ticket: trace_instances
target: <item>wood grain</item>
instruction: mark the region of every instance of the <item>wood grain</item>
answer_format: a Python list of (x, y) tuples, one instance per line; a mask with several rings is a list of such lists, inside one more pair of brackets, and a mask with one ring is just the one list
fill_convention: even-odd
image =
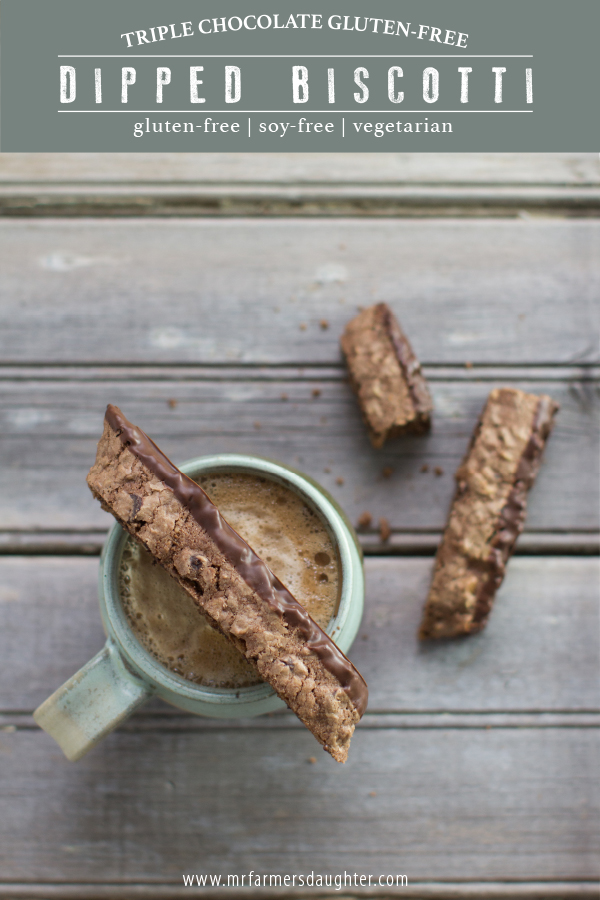
[(419, 730), (356, 731), (348, 764), (342, 767), (318, 754), (314, 765), (315, 740), (302, 730), (251, 730), (186, 733), (114, 733), (76, 766), (66, 762), (44, 732), (18, 731), (0, 734), (3, 775), (0, 851), (3, 880), (180, 883), (182, 873), (314, 873), (406, 874), (410, 880), (591, 880), (597, 876), (597, 791), (594, 787), (597, 758), (597, 731), (575, 729)]
[[(464, 712), (586, 712), (600, 709), (598, 690), (597, 576), (598, 559), (520, 557), (511, 561), (487, 630), (468, 639), (419, 646), (416, 634), (432, 571), (431, 559), (373, 558), (366, 560), (367, 594), (364, 622), (350, 655), (370, 685), (369, 713)], [(0, 711), (29, 712), (100, 649), (104, 642), (98, 609), (96, 587), (98, 560), (80, 558), (4, 558), (0, 559)]]
[(422, 362), (439, 364), (586, 364), (598, 359), (597, 297), (600, 290), (600, 221), (562, 221), (530, 219), (517, 222), (373, 221), (367, 226), (358, 221), (154, 221), (0, 222), (3, 252), (0, 264), (0, 361), (4, 363), (149, 363), (329, 365), (339, 362), (338, 336), (358, 306), (385, 299), (393, 307)]
[[(361, 721), (360, 729), (379, 730), (401, 729), (406, 730), (488, 730), (492, 728), (513, 729), (579, 729), (598, 730), (600, 723), (600, 712), (562, 710), (558, 712), (516, 712), (512, 711), (496, 712), (442, 712), (367, 712)], [(285, 711), (270, 716), (248, 719), (222, 720), (191, 715), (163, 703), (155, 698), (118, 727), (120, 731), (135, 732), (178, 732), (258, 730), (301, 730), (305, 727), (292, 713)], [(0, 712), (0, 731), (10, 733), (38, 728), (32, 713), (14, 711)]]
[(472, 154), (468, 153), (438, 154), (378, 153), (375, 166), (373, 154), (316, 154), (173, 153), (83, 154), (71, 153), (49, 154), (3, 153), (0, 159), (0, 184), (124, 183), (129, 184), (216, 183), (309, 183), (386, 184), (411, 183), (444, 185), (451, 184), (569, 186), (600, 185), (600, 166), (597, 154), (554, 154), (528, 153)]
[[(131, 420), (145, 429), (176, 462), (207, 453), (244, 452), (278, 459), (310, 474), (335, 496), (354, 523), (365, 509), (373, 515), (372, 536), (379, 518), (385, 516), (398, 534), (424, 534), (432, 547), (444, 525), (454, 489), (453, 477), (489, 391), (497, 384), (510, 384), (537, 393), (549, 393), (561, 406), (555, 430), (548, 443), (544, 464), (531, 496), (526, 530), (536, 532), (594, 531), (598, 529), (598, 388), (595, 382), (481, 380), (431, 382), (435, 407), (433, 431), (426, 437), (404, 437), (377, 451), (371, 448), (342, 368), (328, 378), (263, 379), (246, 370), (237, 378), (191, 378), (181, 382), (99, 377), (92, 381), (18, 379), (0, 382), (0, 495), (0, 530), (89, 531), (108, 527), (111, 519), (92, 498), (84, 479), (93, 461), (107, 402), (119, 404)], [(388, 479), (382, 473), (387, 466), (394, 471)]]

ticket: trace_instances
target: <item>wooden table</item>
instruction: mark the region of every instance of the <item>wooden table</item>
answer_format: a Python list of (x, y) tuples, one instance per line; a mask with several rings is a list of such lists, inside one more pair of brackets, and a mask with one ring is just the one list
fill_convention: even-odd
[[(182, 874), (258, 874), (407, 875), (409, 887), (372, 887), (372, 896), (427, 898), (577, 898), (597, 896), (598, 559), (598, 300), (600, 293), (600, 173), (597, 156), (139, 156), (4, 156), (0, 158), (0, 423), (0, 666), (0, 898), (162, 898), (239, 895), (235, 888), (184, 889)], [(118, 404), (177, 460), (220, 450), (272, 456), (307, 471), (335, 494), (354, 522), (364, 510), (390, 521), (394, 533), (383, 545), (374, 530), (364, 536), (367, 599), (364, 623), (351, 655), (371, 685), (371, 702), (344, 767), (333, 762), (290, 714), (222, 724), (152, 702), (77, 764), (70, 764), (30, 717), (33, 708), (98, 650), (104, 641), (96, 601), (97, 556), (110, 522), (84, 486), (108, 400)], [(419, 647), (416, 632), (459, 461), (488, 391), (497, 384), (550, 393), (562, 407), (530, 505), (528, 521), (486, 632), (466, 640)], [(341, 329), (358, 307), (379, 300), (392, 304), (423, 362), (435, 401), (434, 432), (371, 450), (343, 372), (338, 346)], [(291, 893), (282, 884), (241, 895), (276, 898)], [(343, 890), (312, 889), (321, 895), (345, 897), (362, 892), (354, 883)]]

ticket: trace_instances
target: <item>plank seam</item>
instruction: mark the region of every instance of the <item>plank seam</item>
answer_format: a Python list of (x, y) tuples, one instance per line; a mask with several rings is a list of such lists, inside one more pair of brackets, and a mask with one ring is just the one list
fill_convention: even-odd
[[(57, 531), (45, 530), (0, 530), (0, 557), (22, 557), (26, 556), (57, 557), (99, 556), (107, 536), (107, 530)], [(521, 536), (515, 551), (515, 556), (528, 557), (556, 557), (563, 556), (588, 558), (600, 555), (600, 533), (587, 531), (553, 532), (525, 532)], [(387, 542), (382, 544), (376, 532), (359, 534), (359, 540), (365, 557), (434, 557), (441, 539), (441, 532), (393, 530)]]
[[(475, 731), (600, 730), (600, 711), (584, 713), (575, 711), (564, 713), (547, 712), (535, 713), (501, 713), (496, 711), (483, 713), (434, 711), (430, 712), (380, 713), (375, 711), (365, 714), (358, 729), (369, 731)], [(132, 734), (153, 733), (163, 734), (246, 731), (296, 731), (303, 727), (299, 721), (289, 717), (266, 717), (257, 721), (247, 720), (236, 721), (208, 720), (198, 717), (157, 710), (137, 714), (120, 726), (119, 732)], [(42, 731), (33, 720), (31, 711), (0, 713), (0, 733), (35, 732)]]
[(15, 184), (0, 186), (0, 216), (24, 218), (39, 217), (69, 218), (91, 216), (98, 218), (124, 217), (183, 217), (318, 218), (348, 216), (381, 218), (482, 217), (511, 218), (531, 216), (596, 217), (600, 214), (600, 190), (596, 187), (470, 187), (382, 185), (342, 185), (291, 182), (284, 185), (218, 183), (211, 185), (201, 183), (136, 185), (86, 184), (65, 186), (60, 184)]
[[(38, 380), (42, 381), (72, 382), (80, 380), (113, 381), (117, 372), (120, 380), (159, 380), (170, 374), (173, 379), (184, 381), (212, 381), (216, 382), (242, 380), (250, 383), (274, 380), (295, 383), (317, 380), (337, 383), (347, 381), (347, 373), (343, 366), (334, 362), (306, 362), (289, 360), (284, 363), (240, 363), (234, 367), (227, 363), (201, 364), (153, 361), (148, 362), (76, 360), (46, 361), (13, 361), (0, 359), (0, 380), (9, 381)], [(565, 383), (565, 381), (592, 382), (600, 379), (600, 369), (595, 361), (571, 363), (521, 363), (517, 365), (506, 363), (446, 363), (426, 362), (422, 364), (425, 376), (432, 381), (496, 381), (500, 379)]]

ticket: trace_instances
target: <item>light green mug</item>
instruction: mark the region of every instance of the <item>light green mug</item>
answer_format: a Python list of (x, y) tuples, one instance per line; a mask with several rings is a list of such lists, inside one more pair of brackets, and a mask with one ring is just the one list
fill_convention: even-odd
[[(132, 631), (122, 606), (118, 585), (121, 556), (129, 534), (116, 523), (109, 534), (101, 556), (99, 579), (100, 610), (107, 637), (105, 647), (33, 712), (36, 723), (56, 740), (69, 760), (78, 760), (140, 706), (155, 695), (175, 706), (197, 715), (226, 718), (255, 716), (284, 708), (285, 704), (267, 682), (238, 689), (213, 688), (195, 684), (177, 675), (159, 663), (139, 642)], [(326, 630), (344, 653), (351, 647), (359, 628), (364, 608), (364, 578), (361, 552), (354, 530), (339, 506), (323, 488), (310, 478), (284, 465), (257, 457), (234, 454), (224, 454), (196, 458), (179, 467), (192, 478), (215, 472), (238, 472), (252, 474), (275, 481), (294, 491), (317, 513), (327, 529), (338, 555), (341, 577), (340, 598), (336, 614)]]

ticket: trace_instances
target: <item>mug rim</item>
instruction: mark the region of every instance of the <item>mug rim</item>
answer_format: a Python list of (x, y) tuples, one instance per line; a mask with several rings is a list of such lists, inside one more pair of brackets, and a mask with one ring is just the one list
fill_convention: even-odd
[[(100, 572), (100, 590), (101, 612), (106, 630), (117, 644), (129, 666), (152, 684), (159, 696), (167, 692), (185, 702), (208, 704), (220, 708), (274, 700), (278, 696), (270, 684), (264, 682), (239, 688), (211, 687), (194, 683), (172, 672), (153, 657), (135, 636), (124, 611), (118, 586), (118, 576), (122, 553), (129, 533), (116, 521), (110, 531), (102, 552)], [(340, 646), (339, 638), (350, 615), (356, 575), (351, 542), (361, 555), (352, 527), (337, 503), (316, 481), (287, 465), (254, 455), (229, 453), (198, 456), (188, 460), (177, 468), (191, 477), (214, 472), (241, 472), (266, 477), (294, 491), (315, 511), (332, 539), (339, 558), (341, 581), (337, 612), (329, 622), (326, 632)], [(349, 647), (339, 646), (344, 652)], [(177, 702), (170, 696), (168, 702)]]

